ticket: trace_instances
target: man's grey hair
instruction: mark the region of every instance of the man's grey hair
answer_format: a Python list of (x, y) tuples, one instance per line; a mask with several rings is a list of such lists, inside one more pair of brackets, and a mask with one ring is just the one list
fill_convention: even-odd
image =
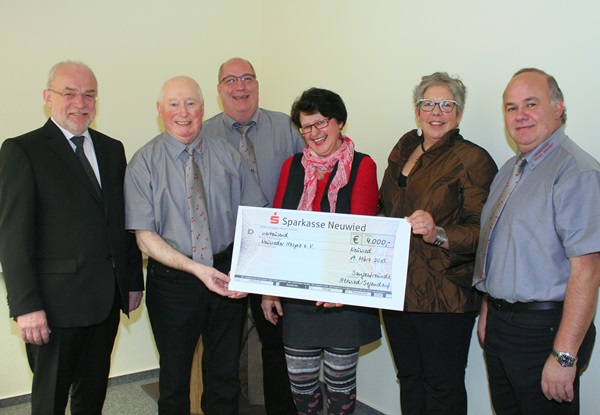
[(89, 71), (95, 80), (95, 76), (93, 72), (89, 66), (81, 62), (77, 61), (70, 60), (66, 60), (60, 62), (56, 64), (50, 69), (47, 82), (47, 88), (52, 88), (53, 84), (56, 74), (58, 70), (66, 66), (75, 66), (85, 70)]
[(197, 93), (199, 97), (199, 104), (203, 105), (204, 104), (204, 100), (201, 88), (197, 81), (192, 78), (188, 76), (181, 75), (169, 79), (165, 81), (160, 91), (158, 101), (161, 105), (163, 103), (164, 93), (165, 86), (172, 81), (176, 79), (185, 79), (190, 81), (193, 83)]

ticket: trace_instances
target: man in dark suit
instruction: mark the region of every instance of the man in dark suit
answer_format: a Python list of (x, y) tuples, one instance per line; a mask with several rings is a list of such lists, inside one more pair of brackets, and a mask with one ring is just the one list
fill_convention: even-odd
[(123, 180), (126, 166), (125, 150), (120, 142), (88, 128), (94, 118), (97, 93), (97, 81), (92, 71), (82, 63), (67, 61), (55, 65), (50, 72), (47, 89), (43, 91), (44, 100), (51, 113), (51, 119), (41, 128), (16, 138), (5, 140), (0, 151), (0, 258), (7, 288), (10, 316), (15, 318), (26, 347), (27, 355), (33, 374), (32, 397), (32, 414), (64, 414), (71, 389), (71, 414), (101, 414), (107, 386), (111, 354), (119, 322), (119, 308), (127, 313), (140, 305), (143, 287), (141, 257), (133, 236), (124, 230)]

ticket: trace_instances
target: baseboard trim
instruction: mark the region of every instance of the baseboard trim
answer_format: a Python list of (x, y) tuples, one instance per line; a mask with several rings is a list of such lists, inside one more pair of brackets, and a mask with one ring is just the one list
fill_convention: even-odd
[[(159, 368), (150, 370), (139, 372), (118, 376), (113, 377), (109, 379), (108, 386), (117, 385), (149, 379), (154, 379), (158, 377), (159, 373)], [(31, 394), (26, 394), (17, 396), (0, 399), (0, 408), (4, 408), (31, 402)]]
[(0, 399), (0, 408), (4, 408), (12, 406), (17, 405), (28, 403), (29, 403), (31, 399), (30, 394), (27, 394), (23, 395), (6, 398)]

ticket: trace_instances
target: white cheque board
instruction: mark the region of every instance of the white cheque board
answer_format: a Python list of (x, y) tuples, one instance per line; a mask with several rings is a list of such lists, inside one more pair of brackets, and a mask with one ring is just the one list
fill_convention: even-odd
[(245, 292), (369, 307), (403, 310), (411, 227), (405, 219), (267, 208), (240, 207), (238, 211), (232, 262), (230, 289)]

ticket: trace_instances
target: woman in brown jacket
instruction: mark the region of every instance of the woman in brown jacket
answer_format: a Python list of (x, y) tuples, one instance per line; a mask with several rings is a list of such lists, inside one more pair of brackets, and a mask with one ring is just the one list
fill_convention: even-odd
[(412, 228), (404, 311), (383, 311), (384, 322), (398, 373), (401, 389), (401, 406), (403, 415), (439, 413), (459, 415), (468, 413), (464, 377), (472, 331), (480, 300), (471, 285), (482, 208), (487, 198), (490, 185), (497, 171), (497, 165), (484, 149), (466, 140), (459, 134), (458, 125), (462, 117), (467, 90), (461, 80), (442, 71), (423, 77), (412, 93), (419, 128), (406, 133), (391, 150), (380, 191), (385, 216), (407, 218)]

